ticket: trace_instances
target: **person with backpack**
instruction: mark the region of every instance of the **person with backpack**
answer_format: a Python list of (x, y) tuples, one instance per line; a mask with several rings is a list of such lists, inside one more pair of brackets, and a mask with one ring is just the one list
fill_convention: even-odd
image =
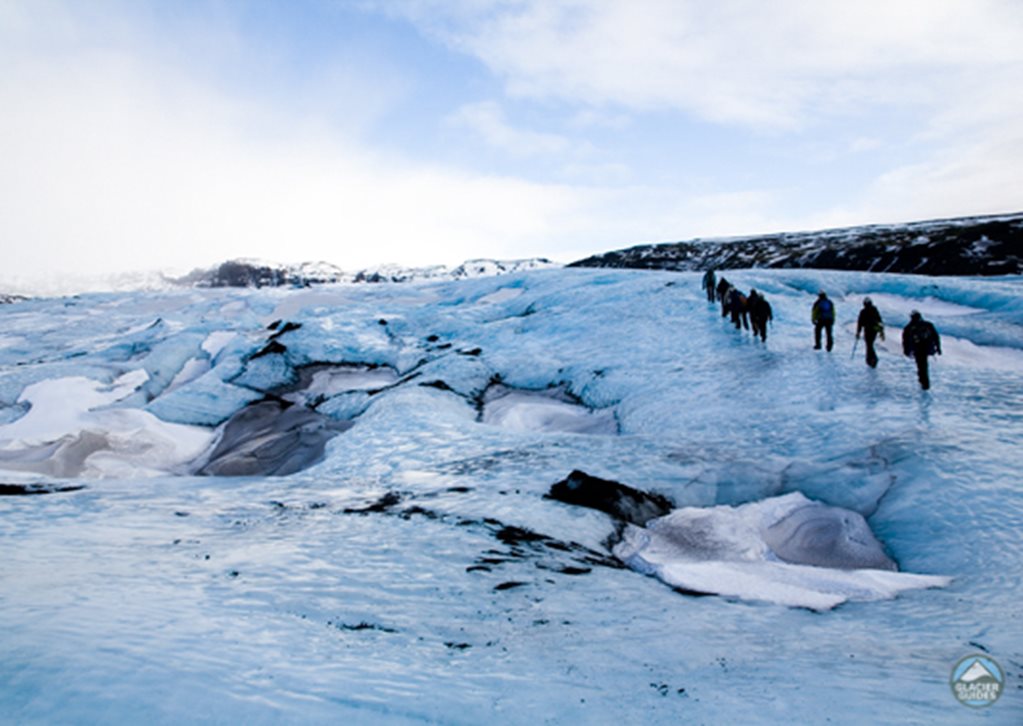
[(705, 290), (708, 302), (714, 303), (716, 296), (716, 276), (713, 268), (708, 269), (703, 277), (702, 284), (702, 289)]
[(747, 297), (738, 290), (738, 288), (732, 287), (728, 293), (728, 309), (731, 314), (731, 321), (737, 329), (745, 328), (749, 330), (749, 324), (747, 314)]
[(728, 293), (731, 287), (731, 285), (723, 275), (719, 281), (716, 288), (717, 298), (721, 303), (722, 317), (726, 317), (728, 313), (728, 307), (727, 303)]
[(767, 324), (773, 317), (771, 306), (763, 295), (752, 288), (747, 301), (751, 329), (754, 337), (760, 336), (762, 341), (766, 343), (767, 329)]
[(915, 310), (911, 314), (911, 319), (908, 325), (904, 328), (902, 337), (903, 351), (907, 357), (911, 356), (915, 359), (919, 381), (923, 390), (928, 390), (930, 386), (928, 366), (929, 355), (941, 355), (941, 349), (940, 338), (933, 324), (923, 319), (921, 313)]
[(814, 325), (815, 344), (814, 348), (818, 351), (821, 347), (821, 336), (822, 330), (826, 332), (826, 349), (829, 353), (833, 347), (833, 326), (835, 318), (835, 310), (834, 305), (823, 290), (820, 291), (811, 311), (811, 318)]
[(863, 306), (858, 316), (856, 336), (857, 340), (863, 332), (866, 349), (866, 364), (875, 369), (879, 360), (874, 346), (876, 338), (885, 339), (883, 322), (880, 314), (870, 298), (866, 297), (863, 302)]

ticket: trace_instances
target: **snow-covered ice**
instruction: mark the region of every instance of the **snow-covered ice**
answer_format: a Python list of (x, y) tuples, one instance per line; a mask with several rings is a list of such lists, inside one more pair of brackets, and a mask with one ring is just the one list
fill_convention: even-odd
[[(559, 268), (469, 280), (290, 290), (201, 290), (106, 294), (24, 301), (0, 307), (0, 483), (55, 493), (0, 498), (0, 715), (13, 722), (620, 723), (905, 723), (1023, 723), (1021, 596), (1023, 532), (1023, 281), (808, 271), (725, 271), (731, 282), (765, 292), (776, 314), (766, 345), (731, 327), (700, 291), (700, 273)], [(643, 526), (545, 496), (575, 469), (669, 498), (676, 510)], [(949, 671), (963, 655), (985, 651), (1007, 670), (1007, 693), (984, 713), (968, 711), (950, 693)], [(225, 439), (285, 462), (299, 441), (311, 452), (298, 471), (239, 476), (193, 476)], [(942, 333), (944, 354), (932, 362), (932, 390), (923, 392), (897, 341), (910, 309), (919, 309)], [(852, 355), (855, 321), (863, 296), (874, 298), (888, 327), (877, 370)], [(813, 351), (809, 311), (818, 289), (826, 289), (838, 308), (835, 351)], [(276, 430), (269, 404), (294, 426)], [(251, 415), (260, 426), (228, 426)]]
[(0, 427), (0, 469), (27, 471), (59, 477), (137, 476), (178, 470), (202, 452), (212, 438), (210, 432), (198, 427), (165, 422), (148, 412), (131, 408), (111, 408), (110, 405), (124, 398), (149, 379), (144, 369), (135, 369), (108, 385), (83, 377), (60, 378), (33, 383), (26, 387), (17, 403), (26, 404), (24, 416)]
[(617, 431), (613, 411), (609, 410), (592, 411), (568, 399), (562, 391), (510, 391), (496, 385), (484, 400), (481, 419), (483, 423), (502, 427), (512, 431), (554, 431), (580, 433), (597, 433), (612, 434)]
[(673, 586), (695, 593), (712, 593), (822, 610), (832, 608), (848, 600), (872, 600), (890, 597), (905, 589), (946, 586), (950, 578), (890, 572), (897, 568), (877, 542), (864, 519), (857, 512), (812, 502), (798, 491), (739, 506), (689, 507), (676, 510), (641, 527), (628, 524), (622, 541), (615, 546), (614, 554), (633, 568), (656, 576)]

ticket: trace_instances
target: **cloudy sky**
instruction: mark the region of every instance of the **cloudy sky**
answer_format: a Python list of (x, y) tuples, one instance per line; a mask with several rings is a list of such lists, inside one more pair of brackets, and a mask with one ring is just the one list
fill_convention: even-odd
[(638, 243), (1023, 210), (1023, 1), (1006, 0), (151, 0), (0, 0), (0, 281), (149, 269), (185, 270), (240, 256), (286, 261), (327, 260), (349, 270), (384, 263), (457, 263), (467, 258), (545, 256), (562, 261)]

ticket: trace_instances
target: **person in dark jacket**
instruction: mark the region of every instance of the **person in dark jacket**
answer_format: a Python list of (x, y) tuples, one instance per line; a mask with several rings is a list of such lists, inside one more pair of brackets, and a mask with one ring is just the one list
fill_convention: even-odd
[(747, 298), (737, 288), (733, 287), (729, 290), (727, 304), (731, 317), (731, 321), (737, 329), (745, 328), (749, 330), (749, 323), (747, 315)]
[(834, 305), (824, 291), (820, 291), (811, 311), (811, 316), (814, 326), (815, 344), (814, 348), (818, 350), (821, 348), (821, 336), (822, 330), (826, 332), (826, 349), (829, 353), (833, 347), (833, 326), (835, 318), (835, 310)]
[(705, 290), (708, 302), (714, 303), (716, 296), (716, 276), (712, 267), (706, 271), (702, 281), (702, 289)]
[(747, 300), (747, 302), (751, 329), (754, 337), (760, 336), (761, 341), (766, 342), (768, 320), (769, 322), (773, 317), (772, 308), (764, 296), (752, 288)]
[(716, 288), (717, 298), (721, 303), (722, 317), (726, 317), (728, 313), (728, 307), (727, 303), (728, 297), (728, 293), (732, 285), (722, 276), (719, 281)]
[(863, 306), (858, 316), (856, 336), (858, 340), (863, 333), (866, 350), (866, 364), (875, 369), (879, 360), (874, 346), (876, 338), (885, 339), (883, 322), (880, 313), (873, 304), (871, 299), (868, 297), (863, 300)]
[(921, 314), (914, 310), (911, 314), (911, 319), (908, 325), (904, 328), (902, 339), (904, 355), (913, 357), (916, 363), (919, 381), (922, 389), (928, 390), (930, 386), (928, 363), (929, 355), (941, 355), (940, 338), (933, 324), (923, 319)]

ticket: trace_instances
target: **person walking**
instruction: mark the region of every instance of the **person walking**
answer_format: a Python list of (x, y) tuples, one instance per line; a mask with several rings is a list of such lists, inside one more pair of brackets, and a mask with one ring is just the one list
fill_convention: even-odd
[(716, 288), (717, 298), (721, 304), (721, 313), (722, 317), (726, 317), (728, 313), (728, 295), (731, 285), (723, 275), (719, 281)]
[(826, 349), (829, 353), (833, 347), (833, 326), (835, 318), (835, 310), (834, 305), (823, 290), (820, 291), (811, 311), (811, 318), (814, 325), (815, 344), (814, 348), (818, 351), (821, 347), (822, 329), (826, 334)]
[(716, 276), (713, 268), (708, 269), (703, 277), (702, 284), (702, 289), (705, 290), (708, 302), (715, 303), (716, 295)]
[(863, 301), (863, 306), (858, 317), (856, 335), (857, 341), (863, 333), (866, 350), (866, 364), (872, 368), (876, 368), (879, 360), (874, 346), (876, 338), (885, 339), (883, 322), (880, 313), (867, 296)]
[(911, 319), (908, 325), (904, 328), (902, 337), (903, 351), (907, 357), (911, 356), (915, 359), (919, 381), (923, 390), (928, 390), (930, 386), (928, 366), (929, 355), (941, 355), (941, 349), (940, 338), (933, 324), (928, 321), (924, 320), (920, 312), (913, 310), (911, 314)]
[(752, 288), (747, 300), (751, 330), (754, 337), (760, 336), (762, 342), (766, 342), (768, 320), (769, 321), (773, 319), (773, 315), (771, 307), (765, 297)]
[(728, 293), (728, 309), (731, 315), (731, 321), (737, 329), (745, 328), (749, 330), (749, 324), (747, 314), (747, 298), (736, 287), (732, 287)]

